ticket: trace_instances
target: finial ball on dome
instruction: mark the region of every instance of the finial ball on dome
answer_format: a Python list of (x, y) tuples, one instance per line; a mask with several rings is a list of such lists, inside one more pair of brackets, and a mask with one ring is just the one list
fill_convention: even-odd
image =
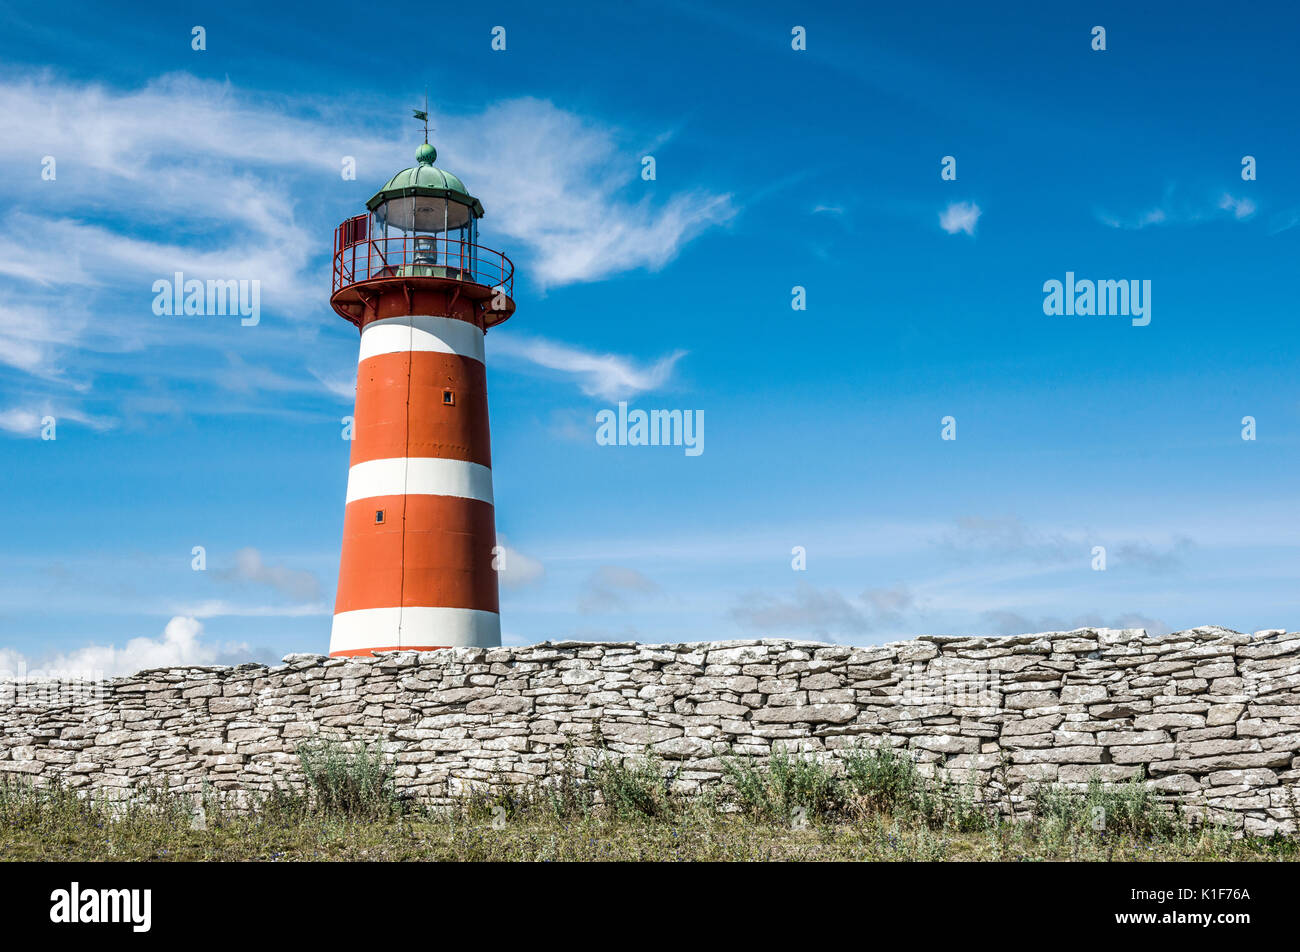
[(436, 149), (430, 144), (424, 142), (417, 150), (416, 156), (418, 164), (428, 165), (432, 165), (436, 159), (437, 155)]

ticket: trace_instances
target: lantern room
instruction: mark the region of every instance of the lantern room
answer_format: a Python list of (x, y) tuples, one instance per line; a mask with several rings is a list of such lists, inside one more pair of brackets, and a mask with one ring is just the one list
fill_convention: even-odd
[(477, 221), (484, 213), (481, 203), (471, 195), (458, 177), (435, 166), (437, 151), (432, 145), (425, 143), (416, 151), (417, 164), (396, 174), (366, 204), (371, 213), (369, 231), (375, 238), (440, 237), (449, 242), (477, 244)]
[(388, 290), (405, 294), (408, 299), (418, 291), (459, 283), (458, 297), (479, 302), (476, 321), (486, 329), (507, 319), (513, 311), (512, 293), (513, 266), (506, 256), (478, 244), (478, 221), (484, 214), (483, 206), (458, 177), (434, 165), (438, 151), (426, 142), (417, 149), (415, 165), (397, 173), (366, 202), (368, 213), (345, 221), (336, 229), (332, 303), (338, 313), (359, 326), (379, 314), (381, 299)]

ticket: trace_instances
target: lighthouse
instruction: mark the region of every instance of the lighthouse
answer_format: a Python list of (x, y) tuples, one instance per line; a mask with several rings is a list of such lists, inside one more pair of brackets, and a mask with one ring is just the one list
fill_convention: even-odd
[(485, 366), (485, 333), (513, 314), (513, 265), (505, 255), (478, 245), (478, 223), (485, 211), (458, 177), (434, 165), (438, 154), (425, 135), (414, 165), (395, 174), (366, 204), (367, 212), (344, 221), (335, 231), (331, 306), (360, 331), (355, 408), (338, 587), (330, 643), (330, 656), (356, 656), (387, 650), (500, 645), (494, 509)]

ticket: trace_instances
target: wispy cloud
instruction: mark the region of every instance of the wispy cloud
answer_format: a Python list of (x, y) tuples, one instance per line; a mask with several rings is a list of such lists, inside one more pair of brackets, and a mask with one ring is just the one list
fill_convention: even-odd
[(1080, 530), (1046, 529), (1031, 525), (1016, 515), (959, 517), (953, 526), (933, 540), (938, 548), (962, 560), (986, 563), (992, 559), (1014, 562), (1032, 562), (1038, 565), (1090, 564), (1094, 545), (1106, 548), (1109, 565), (1119, 569), (1131, 566), (1152, 572), (1167, 572), (1182, 567), (1185, 556), (1195, 548), (1194, 541), (1181, 533), (1162, 544), (1142, 538), (1115, 538), (1113, 533)]
[(658, 593), (660, 589), (659, 585), (643, 573), (631, 568), (610, 565), (600, 567), (591, 573), (584, 582), (578, 603), (578, 610), (585, 614), (621, 610), (626, 608), (632, 599)]
[[(64, 377), (63, 370), (56, 358), (65, 346), (77, 344), (86, 329), (88, 318), (86, 312), (62, 301), (47, 308), (27, 306), (0, 306), (0, 363), (34, 376), (58, 381)], [(5, 256), (4, 242), (0, 240), (0, 260)]]
[(738, 211), (729, 194), (697, 189), (673, 192), (658, 183), (639, 180), (639, 156), (619, 130), (595, 123), (535, 97), (498, 103), (479, 115), (443, 119), (453, 150), (446, 159), (477, 193), (491, 196), (491, 222), (497, 233), (526, 245), (531, 279), (544, 287), (596, 280), (639, 267), (656, 271), (675, 258), (685, 244), (705, 230), (730, 221)]
[(542, 562), (519, 551), (509, 544), (503, 536), (498, 536), (498, 543), (501, 549), (498, 563), (498, 577), (502, 587), (510, 589), (522, 588), (536, 583), (545, 575), (545, 569)]
[(266, 586), (288, 597), (304, 600), (320, 599), (321, 589), (319, 581), (312, 573), (291, 569), (283, 565), (267, 563), (257, 548), (246, 547), (236, 552), (231, 567), (214, 571), (213, 575), (218, 579)]
[(861, 599), (868, 607), (873, 617), (873, 622), (884, 626), (897, 627), (903, 624), (906, 614), (916, 608), (916, 598), (912, 591), (904, 584), (886, 588), (870, 588), (862, 593)]
[(52, 419), (56, 428), (61, 423), (72, 422), (88, 426), (99, 431), (110, 429), (115, 425), (114, 421), (89, 415), (75, 408), (57, 408), (48, 401), (39, 406), (13, 406), (0, 411), (0, 430), (17, 435), (35, 437), (40, 435), (44, 427), (43, 420)]
[(1116, 565), (1134, 564), (1155, 572), (1168, 572), (1183, 566), (1185, 557), (1194, 547), (1193, 540), (1184, 536), (1179, 536), (1167, 547), (1157, 546), (1144, 541), (1125, 541), (1115, 547)]
[(857, 599), (851, 599), (835, 588), (819, 588), (802, 581), (791, 593), (747, 592), (730, 610), (731, 617), (742, 626), (780, 637), (809, 637), (825, 641), (848, 639), (876, 629), (895, 627), (903, 623), (905, 614), (916, 608), (914, 594), (905, 586), (866, 589)]
[(356, 374), (349, 368), (348, 372), (333, 373), (309, 366), (309, 371), (324, 388), (330, 393), (341, 400), (350, 404), (356, 399)]
[(631, 358), (610, 353), (600, 354), (544, 339), (501, 334), (493, 336), (490, 346), (492, 353), (520, 359), (546, 369), (570, 375), (584, 394), (610, 400), (618, 400), (663, 387), (670, 379), (677, 363), (687, 352), (678, 350), (647, 365), (639, 364)]
[(1230, 212), (1237, 219), (1249, 218), (1257, 210), (1254, 202), (1248, 198), (1237, 198), (1225, 192), (1220, 201), (1219, 208)]
[(1016, 516), (990, 516), (973, 515), (958, 518), (953, 526), (935, 541), (940, 548), (960, 557), (984, 560), (991, 556), (1057, 561), (1067, 560), (1087, 551), (1080, 542), (1071, 540), (1059, 532), (1041, 530), (1028, 524)]
[[(369, 118), (358, 122), (349, 103), (315, 98), (272, 98), (183, 74), (166, 75), (134, 90), (72, 81), (47, 73), (0, 81), (0, 199), (10, 211), (0, 213), (0, 292), (25, 304), (0, 312), (0, 365), (42, 382), (43, 391), (85, 401), (94, 383), (91, 354), (132, 354), (113, 366), (120, 378), (185, 379), (175, 393), (190, 399), (193, 381), (251, 396), (263, 391), (350, 395), (351, 383), (304, 360), (301, 338), (327, 316), (328, 237), (335, 224), (396, 169), (412, 161), (409, 131)], [(677, 188), (640, 180), (637, 144), (656, 138), (653, 131), (628, 132), (536, 98), (501, 101), (475, 114), (439, 115), (441, 163), (457, 172), (490, 209), (484, 241), (510, 253), (524, 277), (521, 287), (550, 287), (605, 278), (630, 269), (661, 269), (701, 232), (728, 222), (738, 211), (729, 195), (702, 187)], [(188, 278), (256, 279), (267, 320), (254, 332), (222, 318), (158, 317), (152, 313), (152, 282), (180, 271)], [(593, 355), (590, 365), (574, 369), (594, 394), (631, 393), (667, 376), (677, 356), (649, 369)], [(234, 373), (204, 355), (231, 349), (233, 336), (248, 362)], [(562, 348), (536, 352), (562, 369), (574, 366), (576, 352)], [(41, 151), (57, 161), (54, 181), (41, 180)], [(157, 359), (163, 348), (186, 348), (186, 361)], [(340, 175), (345, 156), (355, 160), (356, 181)], [(234, 413), (242, 403), (205, 401)], [(277, 374), (256, 372), (270, 360)]]
[(1095, 217), (1102, 224), (1112, 228), (1124, 230), (1140, 230), (1153, 226), (1170, 226), (1191, 225), (1213, 220), (1222, 220), (1226, 216), (1238, 221), (1243, 221), (1252, 218), (1258, 209), (1255, 201), (1247, 197), (1236, 197), (1225, 191), (1217, 200), (1205, 198), (1187, 198), (1173, 186), (1169, 186), (1159, 204), (1133, 214), (1123, 215), (1099, 208), (1094, 210)]
[(981, 210), (977, 204), (970, 202), (950, 203), (939, 215), (940, 227), (949, 234), (963, 232), (972, 237), (975, 233), (977, 223), (981, 215)]
[(243, 604), (224, 599), (207, 599), (196, 602), (170, 605), (170, 609), (186, 616), (201, 619), (228, 617), (271, 618), (294, 618), (327, 616), (332, 615), (332, 608), (322, 601), (291, 604)]
[(730, 611), (731, 617), (742, 626), (779, 637), (797, 638), (810, 636), (825, 641), (865, 632), (868, 627), (864, 614), (838, 591), (802, 586), (791, 595), (779, 596), (768, 593), (750, 593)]
[(1116, 229), (1139, 230), (1148, 226), (1166, 223), (1168, 219), (1168, 213), (1163, 208), (1153, 208), (1128, 219), (1123, 219), (1104, 211), (1097, 211), (1097, 218), (1103, 224)]
[(1291, 229), (1300, 223), (1300, 212), (1295, 209), (1290, 209), (1273, 215), (1268, 226), (1267, 235), (1272, 236)]

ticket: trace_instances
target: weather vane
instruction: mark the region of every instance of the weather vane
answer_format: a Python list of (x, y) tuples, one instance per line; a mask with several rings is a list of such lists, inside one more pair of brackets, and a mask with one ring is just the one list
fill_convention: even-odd
[(429, 133), (427, 103), (427, 89), (426, 87), (425, 98), (425, 106), (424, 110), (413, 110), (413, 117), (424, 122), (424, 141), (427, 145), (429, 141)]

